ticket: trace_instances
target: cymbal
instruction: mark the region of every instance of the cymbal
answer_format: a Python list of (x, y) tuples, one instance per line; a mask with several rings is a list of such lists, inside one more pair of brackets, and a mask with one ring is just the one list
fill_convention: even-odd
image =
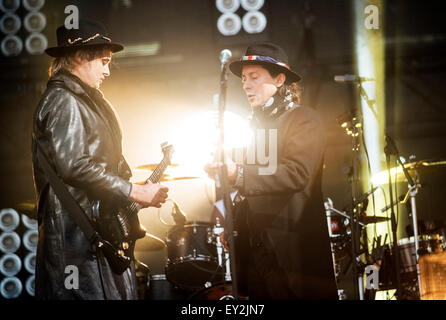
[(167, 175), (167, 176), (162, 178), (160, 181), (175, 181), (179, 180), (194, 179), (198, 179), (201, 177), (191, 176), (185, 176), (171, 177)]
[[(404, 164), (404, 166), (407, 170), (410, 176), (415, 180), (417, 173), (421, 176), (428, 176), (444, 172), (446, 172), (446, 160), (422, 160), (418, 161)], [(407, 182), (406, 177), (400, 165), (390, 169), (392, 182)], [(372, 182), (376, 185), (388, 184), (388, 170), (384, 170), (372, 176)]]
[(146, 233), (145, 237), (136, 241), (135, 247), (135, 251), (157, 251), (165, 248), (166, 247), (166, 243), (161, 239), (149, 233)]
[[(136, 167), (136, 169), (141, 170), (154, 171), (157, 167), (160, 164), (156, 163), (151, 163), (153, 164), (147, 164), (141, 165)], [(177, 167), (180, 165), (178, 164), (171, 164), (168, 166), (173, 167)]]
[(378, 216), (363, 216), (359, 218), (360, 222), (361, 222), (364, 224), (370, 224), (374, 223), (385, 222), (390, 220), (390, 218)]

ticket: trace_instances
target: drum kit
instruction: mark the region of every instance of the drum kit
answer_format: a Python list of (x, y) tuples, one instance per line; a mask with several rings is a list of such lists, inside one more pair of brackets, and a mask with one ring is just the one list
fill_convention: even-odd
[[(390, 290), (397, 289), (397, 271), (400, 278), (400, 290), (398, 299), (410, 300), (427, 299), (446, 299), (446, 285), (442, 283), (446, 280), (446, 220), (426, 221), (418, 219), (414, 229), (413, 222), (405, 229), (409, 236), (397, 240), (397, 247), (394, 251), (394, 243), (386, 243), (387, 235), (382, 245), (380, 236), (375, 240), (370, 254), (368, 248), (361, 250), (365, 256), (362, 260), (362, 276), (366, 265), (374, 265), (379, 271), (379, 290)], [(337, 279), (343, 272), (340, 262), (351, 256), (352, 234), (350, 221), (351, 217), (347, 211), (341, 211), (334, 208), (332, 199), (328, 198), (325, 202), (325, 206), (335, 275)], [(445, 171), (446, 167), (446, 161), (418, 161), (403, 165), (414, 180)], [(360, 215), (358, 224), (362, 227), (381, 222), (389, 222), (391, 218), (378, 216), (364, 216)], [(407, 180), (402, 170), (395, 167), (390, 170), (393, 178), (397, 182), (403, 182)], [(408, 193), (381, 210), (385, 212), (393, 206), (409, 201), (410, 187)], [(383, 171), (372, 178), (375, 182), (385, 184), (389, 171)], [(412, 205), (410, 215), (417, 213)], [(416, 205), (414, 199), (412, 204)], [(361, 211), (365, 213), (365, 208)], [(418, 232), (414, 232), (415, 227)], [(399, 260), (396, 264), (397, 256)], [(395, 270), (397, 265), (399, 270)]]
[[(140, 261), (136, 262), (137, 277), (140, 285), (140, 298), (146, 300), (233, 300), (228, 249), (221, 243), (220, 235), (224, 229), (220, 224), (220, 220), (217, 216), (214, 223), (199, 221), (187, 221), (184, 213), (180, 212), (181, 220), (174, 219), (176, 223), (171, 225), (165, 236), (164, 240), (149, 233), (143, 238), (136, 242), (135, 251), (144, 252), (153, 252), (166, 249), (166, 254), (164, 266), (165, 274), (153, 274), (148, 266)], [(165, 174), (161, 181), (173, 181), (199, 178), (192, 176), (174, 176), (170, 174)], [(150, 171), (155, 168), (156, 164), (138, 166), (137, 169)], [(172, 202), (176, 211), (181, 211), (177, 203), (172, 199), (166, 199)]]

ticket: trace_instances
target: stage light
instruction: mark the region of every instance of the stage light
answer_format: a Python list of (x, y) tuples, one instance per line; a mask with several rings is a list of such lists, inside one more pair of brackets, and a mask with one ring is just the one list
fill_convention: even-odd
[(14, 209), (10, 208), (5, 208), (0, 211), (0, 229), (5, 232), (9, 232), (15, 230), (19, 224), (20, 223), (20, 219), (18, 214)]
[(45, 15), (40, 12), (30, 12), (25, 16), (24, 21), (24, 25), (25, 29), (29, 32), (39, 32), (43, 30), (45, 28), (46, 24), (46, 19)]
[(21, 293), (23, 289), (22, 283), (20, 281), (17, 277), (5, 277), (0, 283), (0, 293), (4, 298), (9, 299), (17, 298)]
[(36, 263), (36, 253), (34, 252), (30, 252), (25, 256), (24, 263), (24, 267), (26, 271), (33, 274), (35, 273)]
[(32, 33), (26, 38), (25, 43), (26, 50), (31, 54), (34, 55), (42, 54), (47, 47), (48, 44), (47, 39), (43, 34), (39, 33)]
[(26, 281), (25, 286), (26, 292), (31, 296), (35, 296), (35, 277), (34, 275), (30, 275)]
[(21, 29), (21, 21), (19, 17), (15, 14), (7, 13), (0, 20), (0, 30), (5, 34), (14, 34)]
[(21, 270), (22, 264), (21, 259), (16, 254), (12, 253), (8, 253), (8, 254), (3, 255), (0, 260), (0, 272), (4, 275), (8, 277), (10, 277), (14, 276)]
[[(183, 164), (177, 168), (169, 168), (167, 172), (173, 176), (191, 176), (208, 177), (203, 169), (205, 164), (214, 160), (212, 154), (216, 152), (219, 134), (219, 130), (217, 129), (218, 113), (214, 111), (202, 112), (188, 118), (178, 126), (178, 131), (169, 139), (175, 147), (172, 162)], [(224, 118), (225, 135), (224, 140), (224, 150), (229, 151), (235, 148), (240, 148), (247, 147), (252, 139), (253, 135), (248, 122), (240, 116), (226, 110)], [(184, 172), (179, 171), (184, 170)]]
[(264, 4), (264, 0), (241, 0), (241, 4), (244, 10), (245, 9), (247, 11), (256, 11), (260, 9)]
[(27, 216), (28, 215), (22, 214), (22, 222), (25, 227), (29, 229), (33, 229), (33, 230), (38, 228), (38, 223), (36, 219), (32, 219)]
[(41, 9), (45, 3), (45, 0), (23, 0), (23, 6), (29, 11), (37, 11)]
[(265, 16), (262, 12), (258, 11), (250, 11), (245, 14), (242, 21), (243, 27), (246, 32), (251, 34), (258, 33), (262, 32), (265, 28), (267, 24), (267, 20)]
[(5, 12), (11, 13), (14, 12), (19, 8), (20, 4), (20, 0), (0, 0), (0, 9)]
[(20, 54), (22, 52), (23, 48), (23, 44), (22, 40), (18, 37), (14, 35), (7, 35), (2, 41), (0, 45), (0, 48), (3, 55), (8, 57), (11, 56), (16, 56)]
[(21, 241), (19, 235), (15, 232), (5, 232), (0, 235), (0, 251), (1, 251), (5, 253), (12, 253), (18, 250), (20, 246)]
[(223, 13), (219, 18), (217, 22), (217, 26), (220, 33), (226, 36), (231, 36), (237, 34), (240, 30), (242, 25), (241, 20), (239, 16), (233, 13)]
[(28, 230), (24, 233), (23, 238), (23, 243), (26, 249), (30, 251), (34, 252), (37, 250), (38, 236), (38, 231), (36, 230)]
[(240, 1), (238, 0), (216, 0), (216, 6), (218, 10), (222, 13), (234, 13), (240, 6)]

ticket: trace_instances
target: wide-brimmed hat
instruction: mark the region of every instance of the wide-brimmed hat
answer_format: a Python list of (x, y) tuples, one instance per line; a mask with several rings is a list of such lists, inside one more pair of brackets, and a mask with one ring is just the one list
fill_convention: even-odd
[(257, 43), (248, 47), (245, 54), (241, 59), (241, 60), (230, 63), (229, 68), (234, 75), (241, 77), (242, 71), (242, 67), (245, 65), (262, 65), (275, 67), (286, 75), (286, 83), (298, 82), (302, 78), (298, 74), (291, 70), (288, 61), (288, 56), (282, 48), (272, 43)]
[(74, 50), (86, 47), (98, 47), (98, 49), (102, 47), (108, 47), (114, 53), (120, 51), (124, 48), (121, 44), (113, 43), (109, 37), (104, 26), (98, 22), (94, 21), (84, 20), (80, 19), (79, 22), (79, 29), (67, 29), (64, 24), (58, 28), (56, 33), (57, 35), (57, 47), (46, 48), (45, 52), (52, 57), (61, 57)]

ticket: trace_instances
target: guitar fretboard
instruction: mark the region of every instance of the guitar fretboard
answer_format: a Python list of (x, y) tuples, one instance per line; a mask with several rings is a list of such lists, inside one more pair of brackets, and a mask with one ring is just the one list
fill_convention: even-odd
[[(169, 163), (166, 157), (163, 158), (163, 159), (152, 173), (148, 179), (147, 178), (146, 183), (148, 182), (157, 183), (161, 178)], [(139, 203), (135, 202), (130, 202), (132, 203), (127, 206), (127, 213), (125, 217), (123, 218), (126, 220), (132, 215), (138, 212), (142, 209), (142, 207)]]

